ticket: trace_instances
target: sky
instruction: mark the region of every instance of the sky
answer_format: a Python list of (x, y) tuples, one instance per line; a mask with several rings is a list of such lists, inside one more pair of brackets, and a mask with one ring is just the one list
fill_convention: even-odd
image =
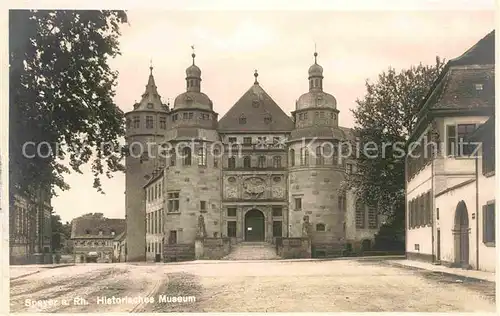
[[(307, 70), (314, 61), (313, 54), (316, 46), (318, 62), (324, 69), (324, 91), (336, 96), (340, 126), (354, 127), (351, 111), (356, 107), (356, 99), (364, 97), (366, 80), (375, 81), (380, 73), (392, 67), (398, 70), (422, 63), (433, 64), (437, 55), (448, 60), (459, 56), (494, 28), (494, 11), (264, 11), (177, 11), (135, 9), (128, 11), (129, 25), (123, 25), (120, 41), (122, 55), (109, 62), (111, 67), (119, 72), (115, 101), (124, 112), (132, 111), (134, 101), (139, 101), (147, 82), (151, 60), (158, 90), (165, 104), (185, 91), (185, 70), (191, 63), (191, 45), (195, 45), (196, 63), (202, 70), (202, 91), (210, 97), (220, 118), (252, 86), (254, 70), (258, 70), (260, 84), (286, 113), (293, 111), (296, 99), (308, 90)], [(125, 174), (115, 174), (113, 179), (102, 179), (105, 195), (100, 194), (92, 187), (93, 177), (88, 166), (83, 175), (73, 173), (65, 178), (72, 189), (59, 193), (52, 201), (54, 211), (65, 222), (88, 212), (100, 212), (110, 218), (125, 218)]]

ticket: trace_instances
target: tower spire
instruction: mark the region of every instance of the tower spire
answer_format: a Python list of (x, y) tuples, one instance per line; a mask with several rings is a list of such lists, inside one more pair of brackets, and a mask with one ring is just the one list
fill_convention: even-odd
[(259, 83), (257, 79), (258, 77), (258, 72), (255, 68), (254, 75), (255, 79), (254, 84), (257, 84), (258, 86)]

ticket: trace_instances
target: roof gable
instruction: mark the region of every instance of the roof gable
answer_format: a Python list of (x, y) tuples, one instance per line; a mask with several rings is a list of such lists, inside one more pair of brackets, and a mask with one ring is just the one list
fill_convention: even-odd
[(257, 82), (249, 88), (243, 95), (229, 110), (221, 119), (218, 123), (218, 129), (221, 131), (263, 132), (268, 131), (291, 131), (294, 127), (294, 123), (290, 118), (263, 89)]

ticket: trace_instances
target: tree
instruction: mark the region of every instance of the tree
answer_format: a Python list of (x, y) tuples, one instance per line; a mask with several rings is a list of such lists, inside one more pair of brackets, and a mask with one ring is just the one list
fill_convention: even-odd
[[(367, 205), (376, 205), (380, 213), (388, 215), (388, 221), (390, 225), (400, 226), (404, 225), (405, 177), (405, 144), (415, 125), (420, 105), (444, 66), (444, 61), (436, 56), (436, 64), (432, 66), (425, 66), (421, 64), (399, 72), (391, 68), (379, 75), (377, 83), (366, 82), (366, 94), (363, 99), (358, 99), (356, 109), (352, 110), (355, 120), (355, 131), (359, 138), (359, 148), (363, 149), (378, 147), (378, 153), (367, 151), (365, 155), (362, 150), (357, 161), (357, 173), (348, 177), (346, 184), (346, 188), (355, 188), (359, 198)], [(395, 146), (385, 146), (385, 154), (382, 148), (383, 143)], [(400, 231), (400, 227), (396, 229)]]
[(60, 216), (58, 215), (53, 215), (55, 214), (51, 215), (51, 226), (52, 232), (51, 245), (52, 251), (56, 251), (60, 250), (63, 246), (63, 241), (64, 241), (68, 238), (65, 234), (61, 220)]
[[(81, 173), (80, 166), (91, 161), (95, 188), (102, 193), (100, 180), (102, 175), (112, 177), (112, 172), (124, 170), (118, 139), (124, 134), (123, 114), (113, 101), (117, 72), (111, 70), (107, 61), (121, 53), (119, 47), (120, 25), (128, 21), (125, 11), (69, 10), (54, 11), (42, 10), (9, 10), (9, 80), (10, 174), (11, 192), (28, 193), (49, 187), (52, 195), (55, 187), (65, 190), (69, 188), (63, 176), (72, 171)], [(69, 168), (64, 164), (63, 159), (69, 159)]]

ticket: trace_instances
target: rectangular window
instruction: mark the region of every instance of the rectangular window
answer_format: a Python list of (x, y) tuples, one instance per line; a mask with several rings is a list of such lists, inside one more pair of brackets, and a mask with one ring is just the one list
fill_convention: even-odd
[(236, 143), (237, 142), (237, 138), (235, 137), (229, 137), (229, 143)]
[(154, 186), (154, 200), (156, 200), (158, 196), (158, 187), (156, 183)]
[(346, 194), (347, 193), (343, 192), (339, 194), (338, 199), (338, 209), (341, 211), (345, 211), (346, 209)]
[(275, 217), (281, 217), (282, 215), (282, 207), (273, 207), (272, 210), (272, 216)]
[(264, 156), (259, 156), (258, 161), (258, 167), (261, 168), (265, 168), (266, 166), (266, 157)]
[(454, 156), (456, 153), (456, 149), (455, 151), (456, 145), (456, 126), (454, 125), (448, 125), (447, 127), (446, 125), (447, 145), (446, 143), (447, 149), (446, 154), (449, 156)]
[(273, 221), (273, 237), (282, 237), (282, 221)]
[(236, 217), (236, 208), (228, 208), (227, 211), (227, 216), (230, 217)]
[(281, 157), (279, 156), (274, 156), (273, 159), (273, 168), (281, 168), (282, 166), (281, 161)]
[(227, 236), (230, 237), (236, 237), (236, 232), (237, 222), (235, 221), (228, 221), (227, 224)]
[(183, 119), (187, 120), (188, 118), (188, 113), (186, 112), (187, 113), (182, 113), (183, 115), (182, 114)]
[(198, 149), (198, 165), (201, 166), (206, 166), (207, 162), (206, 157), (206, 148), (203, 147)]
[(194, 113), (190, 112), (188, 114), (188, 119), (193, 119), (193, 114)]
[(300, 149), (300, 164), (303, 165), (308, 165), (308, 159), (309, 153), (308, 148), (304, 147)]
[(200, 210), (202, 211), (206, 211), (206, 201), (200, 201)]
[(492, 247), (495, 243), (495, 205), (496, 204), (492, 203), (483, 206), (483, 243), (492, 245)]
[(252, 143), (252, 137), (244, 137), (243, 139), (243, 143), (247, 145), (253, 144)]
[(159, 120), (160, 129), (166, 129), (166, 117), (160, 117)]
[(431, 191), (428, 191), (426, 194), (426, 206), (427, 220), (427, 224), (431, 224), (433, 219), (432, 216), (432, 202)]
[(133, 119), (133, 127), (136, 128), (140, 128), (140, 117), (138, 116), (134, 116)]
[(162, 186), (161, 182), (159, 183), (158, 184), (158, 197), (161, 198), (162, 196)]
[(236, 161), (235, 157), (229, 157), (228, 160), (228, 168), (231, 169), (235, 169), (236, 167)]
[(295, 198), (295, 209), (296, 211), (300, 211), (302, 208), (302, 199), (300, 198)]
[(436, 208), (436, 219), (439, 220), (439, 208)]
[(251, 168), (251, 157), (249, 156), (245, 156), (243, 159), (243, 167), (246, 168)]
[(458, 146), (457, 151), (459, 155), (464, 157), (468, 157), (474, 152), (475, 148), (473, 144), (469, 144), (469, 137), (476, 129), (476, 124), (460, 124), (458, 125), (457, 126), (457, 130)]
[(377, 216), (377, 209), (374, 207), (369, 207), (368, 212), (368, 228), (371, 229), (376, 229), (378, 225)]
[(154, 116), (146, 116), (146, 128), (150, 129), (154, 128), (153, 117)]
[(170, 231), (168, 240), (168, 244), (177, 244), (177, 231)]
[(168, 193), (167, 197), (168, 203), (168, 212), (179, 212), (179, 193), (177, 192), (173, 193)]

